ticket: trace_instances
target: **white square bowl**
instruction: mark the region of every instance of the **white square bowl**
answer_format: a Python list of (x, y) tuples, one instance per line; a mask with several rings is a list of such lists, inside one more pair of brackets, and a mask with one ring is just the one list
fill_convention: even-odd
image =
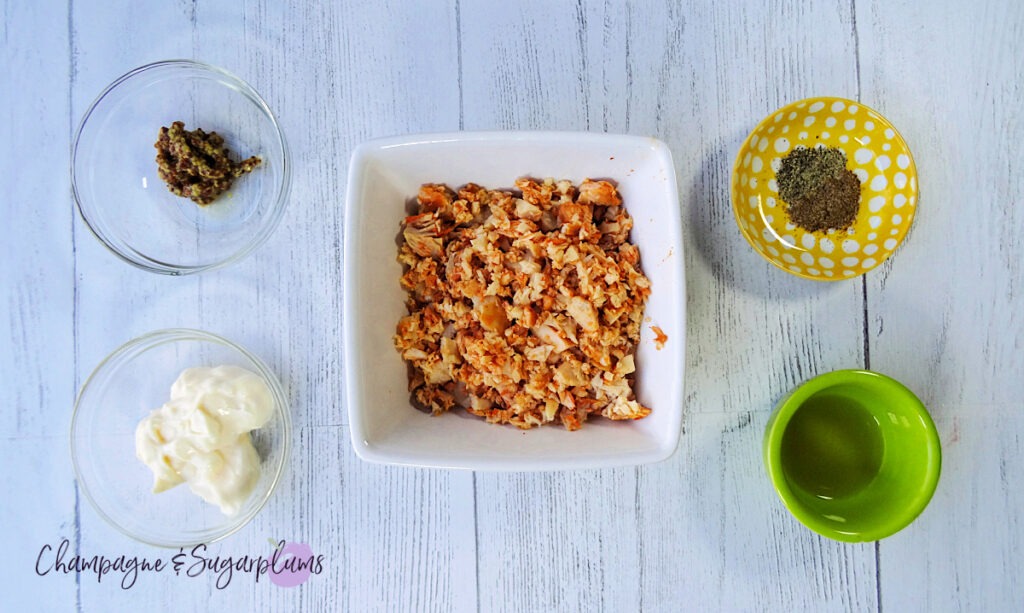
[[(362, 459), (381, 463), (448, 468), (515, 471), (595, 468), (639, 464), (667, 459), (677, 448), (683, 412), (683, 381), (685, 357), (685, 273), (679, 201), (671, 153), (665, 144), (653, 138), (587, 133), (531, 132), (462, 132), (377, 139), (358, 146), (351, 159), (345, 217), (343, 324), (344, 381), (353, 447)], [(647, 418), (633, 421), (588, 420), (578, 432), (555, 425), (524, 431), (509, 425), (494, 425), (460, 410), (434, 417), (411, 406), (407, 384), (407, 368), (392, 342), (398, 320), (405, 315), (405, 294), (398, 282), (403, 270), (397, 260), (399, 230), (409, 202), (424, 183), (445, 183), (454, 188), (473, 182), (491, 189), (514, 188), (514, 180), (524, 176), (581, 181), (586, 178), (613, 179), (634, 222), (631, 239), (640, 249), (642, 268), (653, 284), (637, 351), (635, 391), (639, 402), (653, 411)], [(653, 325), (662, 329), (669, 339), (661, 349), (655, 347)]]

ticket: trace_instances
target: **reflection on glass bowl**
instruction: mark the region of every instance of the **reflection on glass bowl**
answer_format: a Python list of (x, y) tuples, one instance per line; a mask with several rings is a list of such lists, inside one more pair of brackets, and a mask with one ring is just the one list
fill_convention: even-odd
[[(277, 378), (259, 358), (227, 339), (199, 330), (171, 329), (153, 332), (126, 343), (101, 362), (80, 390), (71, 423), (71, 457), (80, 489), (101, 517), (121, 532), (143, 543), (167, 547), (180, 547), (219, 540), (242, 528), (263, 508), (277, 485), (288, 460), (291, 426), (286, 397)], [(261, 462), (261, 476), (252, 494), (236, 516), (225, 516), (217, 507), (202, 500), (183, 484), (159, 494), (152, 493), (153, 474), (135, 455), (135, 429), (140, 420), (167, 401), (170, 387), (183, 369), (195, 366), (214, 366), (223, 364), (234, 365), (256, 372), (267, 382), (276, 403), (272, 418), (264, 427), (250, 433)]]
[[(100, 241), (123, 260), (149, 271), (173, 275), (189, 274), (224, 266), (250, 253), (272, 234), (284, 212), (290, 187), (290, 162), (285, 138), (271, 110), (255, 90), (239, 78), (219, 68), (188, 60), (171, 60), (146, 65), (125, 74), (103, 91), (84, 115), (73, 142), (71, 169), (74, 198), (85, 222)], [(254, 154), (263, 160), (256, 170), (236, 180), (232, 188), (211, 205), (202, 207), (185, 198), (172, 194), (157, 173), (155, 142), (161, 128), (175, 121), (184, 121), (187, 130), (198, 128), (219, 133), (237, 161)]]

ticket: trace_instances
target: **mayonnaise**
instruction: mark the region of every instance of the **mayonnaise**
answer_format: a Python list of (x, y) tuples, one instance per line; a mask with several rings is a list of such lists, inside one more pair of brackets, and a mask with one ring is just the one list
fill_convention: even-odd
[(265, 381), (254, 373), (236, 366), (218, 366), (212, 368), (200, 367), (185, 369), (171, 387), (170, 400), (141, 421), (136, 430), (136, 455), (154, 474), (153, 493), (159, 493), (186, 481), (193, 492), (228, 515), (236, 515), (251, 493), (260, 477), (260, 460), (248, 433), (266, 424), (273, 413), (274, 399)]

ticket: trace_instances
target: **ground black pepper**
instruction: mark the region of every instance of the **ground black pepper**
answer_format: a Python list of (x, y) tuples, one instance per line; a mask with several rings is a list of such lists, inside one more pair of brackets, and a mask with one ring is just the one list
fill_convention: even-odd
[(780, 197), (786, 204), (791, 223), (810, 232), (823, 232), (845, 229), (853, 224), (859, 209), (860, 195), (860, 179), (846, 167), (846, 156), (840, 149), (820, 147), (812, 148), (796, 147), (782, 161), (776, 176)]
[(188, 198), (201, 205), (208, 205), (230, 188), (235, 179), (251, 171), (262, 162), (259, 157), (252, 157), (237, 163), (230, 159), (222, 137), (215, 132), (206, 133), (201, 128), (191, 131), (185, 130), (183, 122), (176, 121), (169, 127), (161, 127), (155, 147), (157, 151), (158, 174), (167, 184), (170, 191), (177, 195)]

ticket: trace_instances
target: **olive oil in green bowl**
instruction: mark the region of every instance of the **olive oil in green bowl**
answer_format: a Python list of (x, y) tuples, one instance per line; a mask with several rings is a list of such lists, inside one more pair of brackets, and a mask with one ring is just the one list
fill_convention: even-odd
[(855, 542), (879, 540), (909, 525), (927, 505), (937, 485), (942, 454), (935, 426), (921, 401), (902, 384), (881, 374), (862, 370), (843, 370), (820, 375), (798, 387), (778, 404), (765, 431), (764, 452), (766, 467), (779, 497), (798, 520), (815, 532), (840, 541)]

